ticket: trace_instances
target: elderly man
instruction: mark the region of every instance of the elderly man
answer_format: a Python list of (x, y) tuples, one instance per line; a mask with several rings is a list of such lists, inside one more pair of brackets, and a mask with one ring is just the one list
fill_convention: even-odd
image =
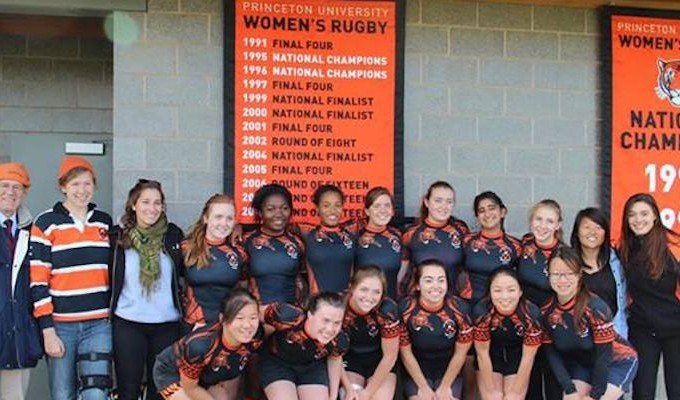
[(42, 348), (37, 324), (32, 315), (32, 305), (29, 287), (29, 239), (32, 219), (22, 202), (30, 186), (30, 177), (24, 166), (18, 163), (0, 164), (0, 400), (24, 400), (28, 385), (30, 368), (35, 366), (42, 355)]

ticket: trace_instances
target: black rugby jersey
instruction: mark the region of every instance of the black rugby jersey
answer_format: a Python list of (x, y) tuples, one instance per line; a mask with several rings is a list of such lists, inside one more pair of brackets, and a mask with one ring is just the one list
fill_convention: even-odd
[(181, 374), (192, 380), (198, 380), (201, 387), (209, 387), (224, 381), (233, 379), (241, 375), (252, 353), (256, 352), (261, 347), (264, 334), (263, 326), (259, 327), (255, 336), (251, 342), (243, 344), (235, 348), (230, 347), (222, 340), (222, 325), (219, 321), (193, 332), (182, 338), (172, 346), (163, 351), (158, 357), (163, 362), (175, 364)]
[(521, 299), (515, 312), (509, 316), (499, 313), (487, 297), (476, 304), (472, 313), (472, 318), (474, 325), (474, 342), (491, 342), (492, 351), (496, 348), (520, 348), (524, 345), (531, 346), (540, 346), (542, 339), (542, 330), (540, 309), (531, 302)]
[(576, 297), (561, 306), (555, 297), (551, 298), (542, 308), (544, 333), (542, 342), (547, 345), (548, 360), (555, 375), (565, 391), (573, 385), (572, 381), (565, 367), (564, 361), (575, 362), (584, 367), (592, 369), (591, 397), (598, 398), (605, 392), (607, 383), (607, 371), (609, 364), (613, 361), (628, 360), (637, 358), (637, 354), (630, 344), (615, 332), (613, 324), (611, 311), (604, 301), (591, 292), (582, 318), (583, 331), (578, 330), (574, 318)]
[(518, 275), (523, 291), (525, 297), (530, 301), (536, 305), (541, 306), (551, 298), (553, 294), (548, 277), (548, 262), (550, 258), (560, 244), (557, 240), (552, 244), (547, 246), (543, 246), (537, 243), (533, 234), (529, 233), (522, 238), (522, 247), (517, 266)]
[(447, 296), (442, 305), (434, 309), (429, 308), (414, 297), (403, 298), (398, 305), (403, 324), (400, 339), (400, 346), (411, 346), (414, 355), (419, 363), (431, 361), (445, 363), (452, 358), (456, 343), (473, 343), (473, 328), (471, 322), (467, 303), (460, 298), (453, 296)]
[[(459, 268), (463, 263), (464, 258), (463, 249), (463, 237), (470, 232), (465, 222), (452, 216), (447, 222), (438, 224), (428, 219), (421, 223), (410, 227), (406, 230), (402, 237), (404, 249), (403, 255), (404, 259), (410, 261), (411, 266), (413, 267), (428, 259), (435, 259), (443, 263), (447, 269), (449, 293), (454, 293), (455, 283), (459, 272)], [(412, 275), (412, 267), (409, 271), (409, 276)]]
[(244, 246), (249, 258), (246, 273), (248, 277), (251, 292), (263, 304), (268, 304), (276, 302), (285, 302), (294, 303), (298, 301), (299, 294), (297, 284), (304, 270), (304, 243), (300, 237), (290, 232), (286, 232), (277, 236), (271, 236), (259, 229), (246, 235), (244, 242)]
[(349, 337), (342, 329), (337, 337), (326, 344), (322, 344), (308, 335), (304, 328), (306, 317), (306, 312), (300, 308), (286, 303), (277, 303), (268, 306), (265, 311), (264, 319), (265, 323), (274, 327), (275, 331), (267, 340), (267, 350), (272, 356), (276, 357), (289, 364), (298, 365), (306, 365), (330, 357), (341, 357), (346, 353), (349, 347)]
[(482, 231), (467, 234), (463, 239), (463, 251), (465, 259), (465, 265), (466, 279), (465, 288), (462, 292), (463, 297), (471, 299), (474, 304), (488, 293), (488, 279), (492, 272), (499, 268), (516, 268), (517, 261), (521, 250), (521, 244), (519, 240), (503, 232), (492, 234)]
[(381, 339), (398, 338), (401, 332), (401, 321), (399, 317), (397, 304), (391, 298), (384, 298), (374, 309), (365, 314), (354, 311), (349, 303), (345, 314), (343, 324), (343, 330), (349, 335), (350, 343), (350, 352), (363, 354), (377, 352), (381, 352)]
[(402, 254), (402, 245), (401, 234), (399, 230), (393, 227), (388, 226), (380, 229), (368, 225), (357, 232), (357, 236), (354, 263), (356, 266), (375, 265), (381, 268), (387, 279), (387, 296), (393, 299), (397, 299), (397, 276), (401, 266)]
[[(200, 269), (195, 266), (191, 266), (186, 269), (185, 276), (186, 287), (185, 298), (185, 323), (192, 325), (197, 323), (210, 324), (218, 320), (222, 301), (244, 276), (244, 264), (247, 260), (247, 255), (242, 247), (223, 243), (208, 243), (211, 260), (210, 265)], [(182, 243), (183, 250), (187, 247), (187, 241)]]
[(304, 241), (305, 245), (306, 268), (310, 294), (315, 294), (321, 291), (344, 292), (348, 287), (353, 265), (355, 248), (353, 234), (340, 226), (332, 227), (300, 223), (292, 226), (292, 230), (300, 235)]

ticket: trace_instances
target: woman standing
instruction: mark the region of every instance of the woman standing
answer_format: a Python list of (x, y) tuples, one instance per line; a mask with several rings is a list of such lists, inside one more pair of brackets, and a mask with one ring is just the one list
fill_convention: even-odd
[(353, 392), (361, 399), (390, 400), (394, 398), (396, 383), (395, 363), (398, 357), (401, 325), (396, 302), (385, 296), (387, 282), (384, 274), (378, 266), (358, 266), (355, 270), (350, 287), (348, 303), (344, 318), (343, 329), (349, 335), (350, 347), (344, 358), (346, 375), (343, 383), (349, 398)]
[(553, 294), (548, 277), (548, 261), (562, 241), (562, 211), (558, 203), (550, 199), (546, 199), (536, 203), (529, 211), (529, 223), (531, 232), (526, 234), (522, 240), (522, 248), (518, 262), (517, 272), (522, 287), (525, 298), (540, 307), (550, 299)]
[(587, 208), (579, 211), (575, 219), (571, 237), (571, 245), (578, 253), (584, 266), (583, 277), (585, 286), (607, 303), (614, 316), (613, 320), (615, 331), (624, 338), (628, 338), (628, 327), (626, 319), (626, 310), (627, 293), (624, 272), (615, 251), (609, 245), (610, 241), (609, 220), (603, 212), (596, 208)]
[(495, 399), (520, 400), (525, 398), (535, 357), (541, 342), (542, 332), (540, 310), (534, 304), (523, 299), (523, 294), (516, 271), (508, 269), (497, 269), (489, 278), (489, 297), (482, 300), (475, 307), (472, 314), (475, 327), (474, 334), (478, 368), (478, 385), (483, 399)]
[(374, 187), (366, 195), (364, 205), (368, 220), (367, 224), (356, 232), (357, 242), (354, 262), (356, 266), (369, 265), (376, 265), (384, 272), (387, 282), (386, 296), (397, 300), (397, 278), (401, 265), (402, 255), (401, 232), (397, 229), (388, 225), (394, 215), (394, 202), (392, 194), (385, 187)]
[(432, 259), (439, 260), (446, 268), (449, 281), (448, 289), (452, 294), (456, 288), (455, 283), (464, 258), (462, 245), (464, 236), (469, 232), (469, 227), (462, 221), (452, 216), (455, 203), (455, 191), (451, 185), (443, 181), (433, 182), (423, 197), (421, 205), (419, 222), (407, 229), (402, 238), (404, 249), (404, 264), (399, 276), (401, 282), (408, 283), (413, 268), (426, 260)]
[(184, 322), (194, 329), (205, 325), (209, 325), (218, 320), (222, 301), (243, 278), (244, 264), (247, 260), (247, 255), (241, 246), (231, 244), (231, 236), (235, 223), (235, 209), (233, 200), (229, 196), (222, 194), (215, 194), (207, 200), (198, 219), (192, 226), (186, 238), (182, 243), (182, 249), (186, 271), (185, 311)]
[(590, 398), (594, 399), (613, 400), (619, 399), (629, 388), (638, 366), (636, 351), (613, 330), (612, 314), (605, 302), (597, 296), (588, 291), (583, 282), (583, 268), (579, 255), (572, 248), (560, 247), (555, 253), (549, 264), (549, 274), (551, 286), (556, 295), (542, 309), (545, 334), (544, 341), (548, 361), (563, 391), (564, 399)]
[(31, 368), (36, 366), (43, 353), (38, 325), (32, 314), (32, 305), (30, 289), (30, 266), (29, 245), (32, 217), (23, 202), (31, 184), (28, 172), (21, 163), (5, 163), (0, 165), (0, 288), (0, 343), (0, 399), (15, 400), (24, 400), (28, 386)]
[(654, 399), (659, 359), (663, 353), (664, 374), (668, 399), (680, 399), (680, 381), (677, 376), (680, 369), (680, 281), (680, 238), (662, 225), (659, 209), (653, 197), (647, 194), (641, 193), (630, 196), (623, 209), (620, 253), (627, 277), (629, 298), (632, 302), (629, 307), (629, 340), (639, 350), (640, 367), (633, 385), (633, 399)]
[(515, 268), (521, 251), (521, 244), (519, 240), (507, 234), (504, 229), (504, 220), (508, 210), (498, 195), (494, 192), (486, 191), (476, 196), (474, 200), (474, 212), (481, 228), (480, 231), (466, 235), (463, 240), (462, 249), (465, 261), (465, 270), (468, 274), (463, 297), (471, 299), (472, 305), (476, 304), (480, 299), (487, 295), (489, 275), (498, 268)]
[(301, 223), (293, 225), (292, 230), (300, 235), (304, 241), (307, 273), (310, 295), (323, 291), (328, 291), (341, 293), (347, 290), (353, 266), (355, 248), (353, 235), (349, 230), (344, 228), (340, 222), (343, 217), (343, 210), (345, 195), (336, 185), (321, 185), (315, 191), (312, 197), (313, 201), (317, 208), (320, 223), (316, 225)]
[(120, 226), (113, 235), (115, 242), (112, 276), (112, 288), (111, 311), (114, 315), (113, 324), (114, 354), (119, 400), (136, 400), (140, 397), (143, 375), (147, 375), (146, 399), (160, 399), (151, 377), (155, 358), (164, 349), (179, 338), (181, 312), (179, 273), (184, 268), (180, 245), (184, 235), (179, 227), (167, 221), (165, 210), (165, 198), (160, 182), (141, 178), (129, 192)]
[(414, 275), (414, 294), (410, 297), (402, 299), (399, 305), (399, 311), (404, 325), (400, 342), (400, 356), (407, 373), (404, 383), (405, 393), (409, 400), (461, 399), (462, 379), (457, 379), (473, 341), (473, 330), (470, 319), (467, 303), (458, 297), (447, 295), (447, 270), (442, 263), (436, 260), (426, 260), (416, 267)]
[(326, 399), (335, 400), (338, 395), (339, 384), (342, 373), (342, 358), (349, 346), (349, 337), (341, 330), (345, 306), (343, 297), (337, 293), (322, 292), (311, 297), (307, 311), (286, 303), (279, 303), (268, 306), (265, 311), (264, 322), (273, 328), (274, 332), (268, 339), (260, 360), (260, 379), (268, 399), (285, 400), (313, 400)]
[(252, 205), (256, 213), (259, 224), (258, 229), (245, 235), (244, 247), (249, 257), (248, 271), (250, 291), (260, 302), (263, 309), (266, 305), (277, 302), (296, 304), (301, 298), (302, 276), (304, 269), (304, 243), (299, 236), (289, 231), (288, 227), (293, 208), (292, 195), (285, 187), (277, 184), (267, 184), (258, 189), (253, 198)]
[(213, 399), (236, 400), (239, 390), (240, 377), (252, 354), (261, 347), (264, 330), (259, 326), (258, 307), (256, 299), (244, 289), (236, 288), (224, 298), (220, 307), (221, 321), (216, 321), (207, 326), (192, 332), (164, 350), (157, 356), (153, 372), (153, 379), (163, 398), (168, 400)]
[(109, 320), (109, 271), (110, 249), (108, 233), (112, 223), (109, 215), (97, 209), (91, 201), (96, 185), (95, 170), (87, 159), (77, 157), (65, 157), (56, 176), (65, 199), (37, 217), (31, 231), (31, 292), (34, 303), (34, 313), (42, 330), (45, 351), (48, 357), (48, 368), (52, 400), (71, 400), (80, 395), (84, 400), (107, 399), (111, 384), (111, 328)]

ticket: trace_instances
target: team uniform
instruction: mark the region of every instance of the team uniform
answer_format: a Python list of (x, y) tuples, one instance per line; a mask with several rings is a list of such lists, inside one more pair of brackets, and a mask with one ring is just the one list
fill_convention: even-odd
[(529, 233), (524, 236), (522, 240), (520, 256), (518, 260), (517, 267), (518, 277), (523, 290), (524, 297), (539, 307), (546, 303), (553, 295), (548, 276), (548, 262), (560, 244), (559, 240), (548, 246), (544, 246), (537, 243), (533, 234)]
[[(424, 305), (415, 297), (403, 298), (399, 304), (399, 311), (403, 323), (399, 346), (406, 347), (410, 346), (415, 357), (430, 387), (434, 390), (439, 386), (454, 353), (456, 343), (468, 344), (473, 342), (473, 329), (470, 318), (468, 304), (463, 300), (455, 296), (447, 297), (438, 309), (431, 309)], [(417, 386), (411, 377), (407, 375), (404, 382), (404, 387), (407, 397), (416, 395), (418, 390)], [(461, 386), (460, 380), (456, 379), (454, 394), (460, 392)]]
[[(402, 242), (404, 247), (403, 258), (409, 261), (412, 267), (428, 259), (435, 259), (445, 265), (448, 277), (448, 291), (452, 294), (455, 290), (455, 283), (464, 259), (463, 248), (463, 237), (470, 232), (465, 222), (452, 216), (447, 222), (438, 224), (426, 218), (424, 222), (409, 227), (403, 235)], [(410, 268), (409, 275), (413, 274)]]
[(462, 249), (465, 259), (465, 279), (464, 288), (461, 292), (464, 298), (471, 299), (472, 304), (476, 303), (487, 294), (489, 277), (497, 268), (516, 268), (518, 258), (521, 251), (521, 244), (519, 240), (502, 231), (494, 235), (483, 231), (467, 234), (463, 239)]
[(385, 298), (374, 309), (365, 314), (355, 311), (348, 305), (343, 322), (343, 330), (349, 335), (350, 347), (344, 358), (345, 369), (356, 373), (367, 379), (373, 375), (383, 356), (382, 349), (382, 339), (389, 339), (398, 338), (401, 332), (401, 322), (399, 316), (397, 304), (391, 298)]
[(346, 229), (339, 226), (333, 227), (300, 223), (294, 226), (304, 241), (305, 245), (306, 269), (309, 286), (310, 294), (315, 294), (321, 291), (344, 292), (348, 287), (353, 265), (355, 248), (353, 235)]
[[(248, 260), (247, 255), (242, 247), (223, 243), (212, 243), (206, 240), (210, 255), (210, 264), (200, 269), (196, 266), (190, 266), (186, 268), (185, 275), (186, 288), (185, 297), (185, 311), (184, 320), (187, 324), (192, 326), (198, 323), (203, 324), (210, 324), (218, 320), (222, 301), (239, 282), (244, 279), (245, 264)], [(182, 242), (182, 249), (186, 248), (187, 242)]]
[(286, 303), (276, 303), (268, 306), (265, 311), (264, 319), (265, 323), (274, 327), (276, 331), (268, 338), (261, 355), (259, 372), (262, 388), (278, 380), (284, 380), (292, 382), (296, 385), (318, 384), (328, 386), (329, 381), (326, 357), (341, 357), (347, 352), (349, 345), (349, 337), (343, 330), (335, 338), (325, 345), (308, 336), (304, 328), (306, 317), (306, 312), (300, 308)]
[[(528, 232), (522, 239), (522, 248), (517, 266), (518, 277), (523, 290), (523, 296), (534, 304), (540, 307), (551, 299), (554, 295), (550, 284), (548, 275), (549, 267), (548, 263), (552, 255), (557, 249), (561, 243), (557, 240), (553, 245), (543, 246), (537, 243), (533, 234)], [(545, 387), (545, 396), (548, 400), (561, 399), (562, 394), (556, 379), (552, 373), (545, 356), (544, 349), (539, 349), (532, 370), (526, 398), (530, 400), (544, 400), (543, 388)]]
[(498, 312), (489, 299), (484, 299), (476, 304), (471, 315), (474, 323), (474, 342), (491, 342), (489, 350), (493, 371), (504, 376), (517, 374), (523, 353), (523, 346), (540, 346), (542, 339), (542, 331), (540, 309), (532, 303), (521, 299), (514, 313), (510, 315), (504, 315)]
[(296, 303), (299, 296), (297, 283), (304, 271), (304, 243), (300, 237), (290, 232), (286, 232), (277, 236), (269, 235), (258, 229), (245, 236), (244, 245), (249, 261), (246, 273), (249, 279), (249, 288), (252, 294), (264, 305), (276, 302), (283, 302)]
[(611, 311), (603, 300), (591, 293), (582, 318), (583, 331), (579, 332), (574, 319), (576, 298), (563, 305), (559, 304), (556, 298), (552, 298), (542, 309), (544, 329), (543, 341), (550, 366), (565, 393), (574, 393), (575, 387), (572, 380), (578, 380), (586, 382), (592, 386), (590, 396), (594, 399), (598, 399), (604, 394), (608, 383), (627, 391), (635, 375), (637, 368), (637, 354), (627, 341), (619, 336), (614, 330)]
[(235, 348), (230, 348), (223, 340), (222, 336), (223, 330), (221, 322), (216, 322), (210, 325), (200, 328), (184, 337), (174, 344), (168, 347), (157, 356), (153, 371), (153, 379), (162, 397), (167, 400), (180, 389), (180, 374), (192, 380), (197, 380), (201, 387), (206, 388), (239, 377), (243, 372), (252, 353), (258, 350), (262, 344), (264, 333), (261, 325), (251, 342), (242, 344)]
[(402, 245), (401, 234), (399, 230), (393, 227), (387, 226), (383, 228), (376, 228), (368, 225), (360, 229), (356, 234), (356, 246), (354, 264), (358, 266), (375, 265), (379, 267), (385, 274), (387, 281), (387, 296), (393, 299), (397, 299), (397, 276), (401, 266), (402, 254)]

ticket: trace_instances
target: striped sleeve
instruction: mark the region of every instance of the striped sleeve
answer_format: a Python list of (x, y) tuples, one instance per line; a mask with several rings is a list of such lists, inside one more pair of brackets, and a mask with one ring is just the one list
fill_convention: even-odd
[(48, 328), (53, 326), (53, 322), (52, 318), (53, 308), (52, 299), (49, 292), (49, 283), (51, 275), (52, 263), (51, 251), (52, 249), (52, 238), (46, 235), (36, 222), (31, 229), (30, 273), (30, 287), (34, 308), (34, 315), (38, 320), (39, 324), (42, 329)]

